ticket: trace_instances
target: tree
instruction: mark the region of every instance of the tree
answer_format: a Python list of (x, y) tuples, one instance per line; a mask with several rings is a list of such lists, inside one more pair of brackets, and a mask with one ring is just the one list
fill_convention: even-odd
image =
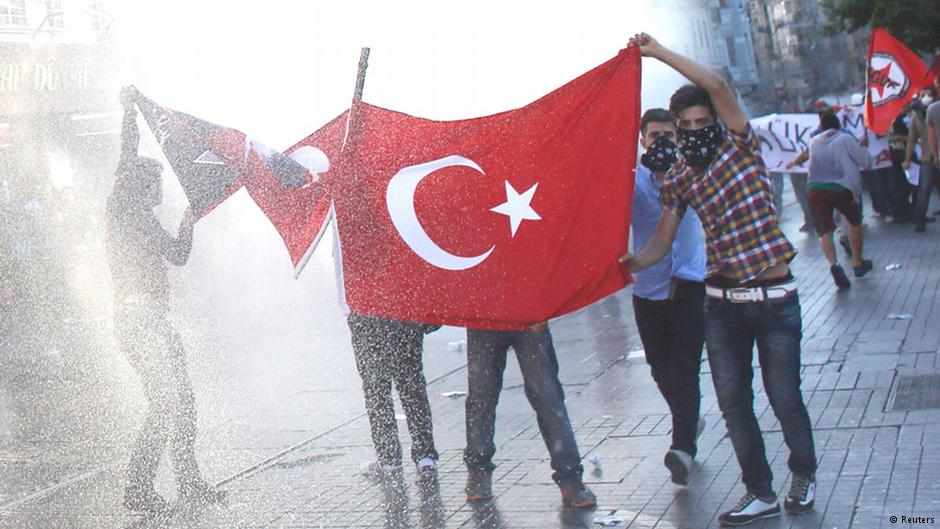
[(852, 32), (865, 27), (882, 27), (913, 50), (923, 54), (931, 54), (940, 51), (940, 7), (937, 0), (819, 0), (828, 14), (829, 22), (827, 29), (832, 32), (848, 31)]

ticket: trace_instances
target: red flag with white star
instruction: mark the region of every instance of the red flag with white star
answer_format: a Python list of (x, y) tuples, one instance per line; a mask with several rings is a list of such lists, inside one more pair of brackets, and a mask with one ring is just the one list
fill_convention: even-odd
[(622, 288), (631, 278), (623, 275), (616, 259), (626, 252), (639, 122), (640, 60), (638, 49), (632, 48), (523, 108), (485, 117), (445, 122), (428, 120), (361, 103), (354, 106), (355, 140), (350, 142), (333, 190), (346, 302), (352, 312), (413, 321), (493, 329), (516, 329), (576, 310)]
[(869, 46), (866, 105), (865, 110), (865, 122), (867, 127), (878, 134), (885, 134), (897, 116), (901, 113), (908, 102), (915, 97), (920, 89), (927, 85), (926, 78), (927, 67), (916, 54), (882, 28), (877, 28), (873, 30)]

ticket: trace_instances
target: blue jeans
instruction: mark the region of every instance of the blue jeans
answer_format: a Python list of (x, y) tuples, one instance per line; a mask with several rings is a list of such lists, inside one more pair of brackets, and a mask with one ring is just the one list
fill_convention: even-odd
[(739, 303), (708, 297), (705, 304), (705, 330), (708, 358), (719, 405), (742, 471), (742, 479), (748, 490), (761, 497), (773, 496), (772, 473), (766, 457), (763, 439), (753, 408), (752, 365), (753, 348), (756, 341), (764, 387), (775, 415), (780, 423), (790, 454), (788, 464), (792, 473), (812, 477), (817, 469), (811, 423), (801, 394), (800, 363), (801, 311), (798, 296), (795, 292), (786, 298), (750, 303)]
[(468, 468), (475, 470), (492, 470), (496, 466), (491, 462), (496, 450), (494, 442), (495, 426), (495, 413), (502, 385), (508, 350), (511, 346), (515, 351), (524, 381), (525, 394), (536, 414), (538, 426), (550, 455), (555, 482), (581, 477), (583, 470), (577, 445), (564, 401), (564, 392), (558, 377), (559, 368), (550, 332), (547, 327), (541, 331), (495, 331), (467, 329), (468, 395), (466, 402), (466, 430), (467, 446), (464, 452), (464, 460)]

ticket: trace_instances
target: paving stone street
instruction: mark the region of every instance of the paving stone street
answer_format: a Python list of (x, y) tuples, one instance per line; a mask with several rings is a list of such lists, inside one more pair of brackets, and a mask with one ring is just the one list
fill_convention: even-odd
[[(374, 457), (345, 322), (334, 301), (327, 312), (297, 293), (282, 302), (300, 304), (317, 330), (291, 334), (289, 313), (283, 322), (231, 330), (216, 322), (185, 330), (200, 416), (197, 454), (206, 476), (229, 492), (227, 506), (178, 506), (165, 518), (130, 516), (121, 507), (126, 456), (144, 409), (136, 380), (116, 351), (78, 374), (56, 372), (33, 381), (22, 371), (8, 394), (0, 393), (0, 527), (5, 529), (164, 528), (356, 528), (379, 527), (578, 528), (601, 527), (593, 520), (610, 514), (628, 528), (707, 528), (744, 493), (739, 469), (718, 408), (707, 362), (702, 363), (703, 416), (707, 423), (689, 487), (674, 486), (661, 461), (670, 441), (670, 417), (642, 355), (628, 288), (586, 309), (551, 322), (569, 409), (584, 460), (586, 481), (600, 499), (597, 509), (582, 512), (562, 508), (535, 417), (524, 395), (518, 367), (511, 355), (497, 414), (495, 500), (481, 505), (468, 505), (463, 492), (464, 400), (444, 393), (466, 390), (465, 352), (454, 343), (466, 338), (461, 329), (445, 328), (425, 339), (425, 367), (441, 461), (437, 480), (417, 483), (415, 469), (407, 465), (402, 482), (382, 483), (361, 476), (361, 466)], [(875, 262), (875, 271), (842, 293), (836, 290), (816, 238), (797, 230), (803, 217), (788, 193), (783, 228), (800, 251), (792, 265), (798, 281), (803, 313), (803, 391), (813, 423), (819, 467), (816, 511), (799, 516), (787, 515), (753, 524), (752, 528), (849, 528), (940, 527), (940, 243), (940, 223), (929, 225), (926, 233), (868, 214), (866, 256)], [(762, 387), (755, 358), (755, 410), (763, 429), (777, 492), (784, 495), (789, 484), (786, 445)], [(179, 306), (180, 319), (222, 295), (221, 285), (205, 298), (186, 297)], [(296, 288), (329, 290), (329, 278), (308, 280)], [(172, 499), (174, 482), (165, 468), (158, 488)], [(73, 415), (84, 417), (81, 426), (55, 433)], [(409, 442), (402, 420), (399, 432), (406, 450)], [(935, 520), (930, 523), (906, 523), (913, 516)], [(23, 433), (23, 422), (36, 425), (36, 431)], [(30, 392), (37, 397), (26, 404), (23, 395)], [(108, 376), (87, 375), (103, 368)]]

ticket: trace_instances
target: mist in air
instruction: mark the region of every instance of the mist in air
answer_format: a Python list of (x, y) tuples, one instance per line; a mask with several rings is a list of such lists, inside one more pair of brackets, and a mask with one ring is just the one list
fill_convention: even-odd
[[(581, 2), (368, 2), (116, 0), (107, 5), (108, 21), (97, 43), (113, 47), (113, 67), (100, 82), (109, 104), (94, 114), (107, 124), (86, 141), (47, 137), (41, 127), (29, 140), (28, 163), (6, 160), (0, 169), (19, 175), (3, 180), (4, 283), (0, 286), (0, 448), (24, 466), (0, 462), (0, 513), (72, 479), (109, 479), (119, 486), (124, 464), (147, 407), (140, 380), (115, 341), (113, 292), (107, 256), (106, 209), (120, 147), (118, 88), (131, 84), (157, 103), (242, 132), (282, 151), (349, 108), (361, 47), (372, 48), (363, 100), (375, 105), (437, 120), (477, 117), (523, 106), (614, 56), (635, 32), (647, 31), (678, 51), (687, 49), (679, 15), (655, 0)], [(215, 484), (231, 478), (361, 410), (360, 385), (336, 281), (332, 238), (328, 233), (298, 279), (279, 235), (244, 191), (240, 191), (195, 225), (192, 252), (185, 267), (169, 267), (171, 321), (180, 333), (196, 397), (199, 432), (198, 452), (203, 474)], [(140, 153), (163, 162), (163, 201), (155, 210), (162, 226), (174, 235), (186, 204), (185, 196), (148, 126), (140, 119)], [(445, 328), (424, 340), (428, 380), (459, 367), (463, 329)], [(668, 106), (668, 96), (683, 80), (660, 65), (644, 60), (643, 107)], [(102, 502), (98, 490), (90, 486), (77, 503)], [(158, 476), (162, 487), (174, 479), (165, 467)], [(0, 151), (0, 156), (27, 156), (12, 148)], [(35, 42), (55, 42), (42, 33)]]

